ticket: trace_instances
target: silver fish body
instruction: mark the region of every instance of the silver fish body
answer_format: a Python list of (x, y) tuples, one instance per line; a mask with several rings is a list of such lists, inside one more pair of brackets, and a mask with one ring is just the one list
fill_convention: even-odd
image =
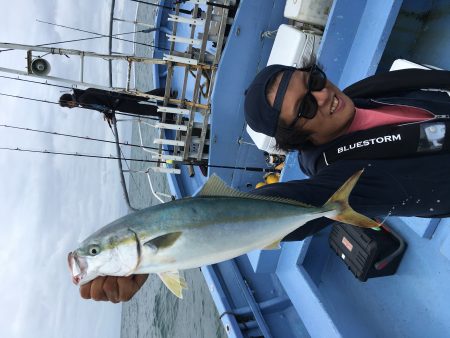
[(189, 269), (224, 261), (246, 253), (255, 249), (276, 248), (282, 238), (310, 220), (324, 216), (335, 220), (349, 212), (351, 220), (363, 226), (378, 226), (375, 222), (351, 210), (346, 201), (348, 195), (361, 173), (344, 183), (344, 193), (339, 191), (323, 207), (313, 207), (291, 200), (250, 195), (232, 190), (216, 177), (211, 178), (197, 197), (182, 199), (151, 207), (123, 217), (99, 230), (83, 241), (78, 249), (69, 254), (69, 264), (75, 284), (85, 283), (100, 275), (113, 275), (120, 276), (143, 273), (158, 273), (163, 281), (173, 293), (180, 297), (184, 284), (177, 274), (179, 270)]
[(181, 233), (180, 237), (168, 248), (156, 248), (151, 245), (143, 245), (141, 261), (135, 272), (142, 273), (157, 272), (188, 269), (219, 262), (244, 254), (252, 250), (266, 247), (282, 238), (303, 224), (312, 219), (337, 214), (334, 210), (328, 211), (318, 208), (308, 207), (302, 208), (298, 206), (265, 200), (259, 200), (231, 197), (201, 197), (175, 201), (168, 204), (148, 209), (137, 215), (131, 215), (128, 220), (130, 227), (138, 236), (140, 243), (152, 242), (152, 239), (171, 233)]

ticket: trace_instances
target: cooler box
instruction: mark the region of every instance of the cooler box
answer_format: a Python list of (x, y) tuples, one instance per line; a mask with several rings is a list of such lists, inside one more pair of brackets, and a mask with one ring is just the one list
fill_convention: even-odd
[(357, 227), (347, 224), (339, 223), (334, 225), (329, 238), (329, 243), (332, 249), (344, 262), (357, 279), (364, 282), (371, 278), (391, 275), (395, 274), (406, 248), (406, 244), (400, 236), (387, 226), (383, 226), (380, 231), (364, 228)]
[(308, 58), (312, 55), (316, 55), (318, 50), (321, 39), (321, 36), (310, 32), (305, 32), (293, 26), (282, 24), (278, 29), (277, 33), (268, 61), (267, 65), (278, 64), (297, 67), (301, 67), (303, 58)]
[(286, 18), (301, 22), (312, 24), (324, 27), (325, 26), (332, 6), (333, 0), (287, 0), (285, 6), (284, 15)]

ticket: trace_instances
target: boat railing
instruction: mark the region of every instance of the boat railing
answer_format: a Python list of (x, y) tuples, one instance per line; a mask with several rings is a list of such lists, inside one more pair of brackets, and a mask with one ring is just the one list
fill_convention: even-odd
[[(226, 26), (233, 20), (229, 16), (229, 8), (235, 4), (235, 0), (226, 0), (206, 1), (197, 0), (177, 2), (174, 7), (174, 11), (168, 15), (168, 21), (172, 22), (172, 31), (166, 35), (169, 48), (161, 60), (145, 58), (132, 57), (128, 58), (127, 88), (116, 88), (112, 90), (145, 98), (158, 104), (158, 111), (161, 115), (161, 120), (153, 126), (159, 129), (159, 134), (155, 141), (158, 146), (158, 151), (151, 156), (159, 163), (151, 169), (156, 172), (177, 174), (181, 173), (177, 164), (199, 165), (207, 164), (209, 144), (209, 119), (211, 112), (211, 96), (214, 86), (215, 75), (225, 41)], [(165, 89), (164, 96), (157, 96), (135, 90), (130, 90), (130, 86), (133, 62), (157, 63), (167, 67)], [(176, 68), (181, 68), (183, 75), (179, 98), (175, 96), (172, 87), (174, 75)], [(189, 36), (179, 36), (179, 25), (189, 25)], [(186, 10), (181, 11), (181, 6), (185, 3), (193, 4), (190, 17), (186, 15)], [(192, 90), (187, 87), (192, 85), (190, 77), (195, 78)], [(206, 49), (209, 42), (215, 47)], [(181, 51), (180, 46), (188, 45)], [(193, 93), (188, 97), (188, 91)], [(182, 31), (186, 31), (184, 26)]]
[[(146, 119), (136, 118), (142, 150), (151, 154), (152, 158), (157, 164), (149, 167), (145, 170), (124, 170), (129, 172), (146, 174), (151, 192), (161, 203), (165, 201), (161, 198), (169, 199), (174, 197), (163, 193), (154, 191), (151, 179), (150, 171), (167, 174), (181, 174), (179, 164), (187, 164), (191, 170), (193, 165), (208, 164), (209, 134), (209, 117), (211, 113), (211, 96), (213, 89), (216, 72), (225, 42), (226, 26), (232, 23), (232, 19), (229, 15), (229, 8), (235, 4), (235, 0), (218, 0), (213, 2), (199, 1), (186, 1), (193, 4), (191, 15), (186, 15), (186, 10), (181, 10), (182, 3), (176, 3), (173, 12), (168, 14), (168, 21), (172, 23), (172, 29), (166, 33), (168, 49), (159, 63), (166, 67), (166, 80), (164, 96), (159, 97), (135, 90), (130, 90), (133, 64), (140, 62), (155, 63), (157, 59), (152, 59), (133, 57), (128, 58), (128, 66), (126, 88), (114, 88), (115, 91), (142, 97), (157, 103), (158, 111), (161, 115), (160, 123), (149, 123)], [(153, 140), (159, 150), (148, 149), (142, 139), (143, 127), (154, 128), (158, 129), (158, 136)], [(182, 87), (178, 89), (179, 95), (174, 95), (172, 88), (175, 73), (179, 67), (183, 75), (182, 80), (177, 79), (177, 83), (182, 83)], [(189, 36), (181, 36), (180, 31), (189, 32)], [(135, 25), (147, 24), (134, 21)], [(207, 48), (208, 43), (215, 48)], [(183, 51), (179, 46), (185, 46)], [(181, 24), (185, 26), (180, 29)], [(194, 80), (192, 85), (192, 76)]]
[[(172, 30), (170, 34), (166, 34), (169, 44), (169, 52), (162, 57), (167, 63), (167, 73), (164, 100), (162, 105), (158, 109), (162, 114), (161, 123), (156, 125), (160, 129), (159, 136), (156, 142), (159, 146), (159, 154), (155, 157), (163, 162), (167, 160), (195, 165), (205, 163), (208, 159), (209, 132), (209, 117), (211, 113), (211, 94), (213, 90), (215, 76), (225, 38), (226, 25), (229, 23), (228, 10), (233, 1), (227, 0), (214, 1), (216, 2), (196, 1), (187, 1), (194, 4), (190, 17), (179, 14), (181, 3), (176, 3), (173, 15), (169, 14), (168, 21), (172, 22)], [(171, 98), (173, 77), (176, 67), (181, 67), (183, 75), (182, 86), (179, 99)], [(189, 36), (185, 37), (178, 35), (180, 25), (189, 25)], [(187, 90), (190, 83), (188, 79), (191, 75), (195, 79), (191, 98), (187, 97)], [(167, 123), (166, 113), (176, 115), (175, 124)], [(215, 51), (207, 50), (207, 45), (209, 41), (215, 44)], [(170, 146), (173, 150), (171, 155), (164, 151), (164, 146)], [(187, 45), (186, 49), (182, 51), (176, 49), (180, 45)], [(206, 9), (202, 16), (200, 4), (206, 5)], [(159, 162), (158, 167), (164, 164)]]

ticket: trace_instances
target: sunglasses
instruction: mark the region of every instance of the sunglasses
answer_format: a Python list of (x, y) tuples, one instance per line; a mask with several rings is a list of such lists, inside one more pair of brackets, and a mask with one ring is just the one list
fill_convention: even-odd
[(308, 119), (314, 118), (317, 112), (318, 106), (317, 102), (315, 98), (312, 94), (312, 92), (317, 91), (321, 91), (325, 87), (327, 80), (326, 74), (316, 65), (313, 65), (310, 70), (307, 85), (307, 92), (302, 101), (299, 107), (297, 116), (296, 117), (289, 127), (289, 128), (293, 128), (297, 122), (301, 117)]

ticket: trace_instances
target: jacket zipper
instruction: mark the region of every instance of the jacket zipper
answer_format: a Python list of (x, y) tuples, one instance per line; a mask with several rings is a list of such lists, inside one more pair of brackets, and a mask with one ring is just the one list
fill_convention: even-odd
[[(430, 114), (431, 114), (431, 116), (430, 120), (443, 119), (450, 119), (450, 115), (437, 115), (428, 110), (429, 109), (420, 108), (408, 105), (402, 104), (398, 104), (388, 103), (371, 99), (370, 100), (370, 101), (378, 104), (384, 105), (395, 106), (407, 107), (408, 108), (421, 109), (425, 111)], [(412, 122), (401, 124), (398, 125), (400, 126), (407, 125), (425, 122), (429, 122), (427, 121), (414, 121), (416, 122)]]

